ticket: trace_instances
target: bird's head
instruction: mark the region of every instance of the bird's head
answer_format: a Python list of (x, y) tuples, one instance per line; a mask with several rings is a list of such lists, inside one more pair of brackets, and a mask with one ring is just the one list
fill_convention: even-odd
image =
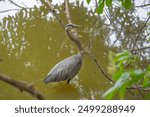
[(70, 29), (77, 28), (81, 28), (81, 26), (79, 25), (77, 25), (69, 23), (70, 24), (65, 25), (65, 30)]

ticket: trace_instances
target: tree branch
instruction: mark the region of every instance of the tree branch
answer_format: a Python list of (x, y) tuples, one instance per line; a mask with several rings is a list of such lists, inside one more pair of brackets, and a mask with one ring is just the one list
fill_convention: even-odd
[(142, 88), (144, 87), (140, 85), (136, 86), (138, 85), (134, 86), (132, 86), (127, 88), (127, 89), (132, 90), (137, 90), (137, 86), (139, 88), (138, 89), (142, 91), (149, 92), (150, 91), (150, 87), (144, 88)]
[[(66, 16), (68, 23), (71, 23), (72, 25), (72, 19), (70, 13), (69, 7), (69, 3), (68, 0), (65, 0), (65, 4)], [(76, 33), (77, 33), (77, 32), (76, 31)]]
[(30, 85), (22, 81), (20, 81), (12, 79), (9, 77), (5, 75), (1, 74), (0, 76), (0, 80), (5, 82), (6, 83), (11, 85), (19, 89), (21, 92), (24, 91), (28, 92), (30, 94), (40, 100), (44, 100), (45, 99), (42, 94), (35, 89), (34, 90), (33, 85)]
[(135, 41), (133, 45), (133, 48), (131, 49), (135, 49), (136, 44), (139, 39), (139, 37), (142, 31), (148, 22), (150, 18), (150, 16), (149, 16), (140, 30), (136, 37)]
[(144, 97), (144, 96), (137, 84), (135, 84), (137, 89), (137, 90), (142, 97), (143, 99)]
[(143, 47), (134, 49), (129, 50), (132, 52), (135, 51), (141, 51), (147, 49), (149, 49), (150, 47), (150, 46), (145, 46), (147, 47)]
[(57, 21), (58, 19), (58, 21), (61, 25), (63, 28), (64, 30), (65, 28), (65, 24), (64, 23), (59, 16), (54, 8), (54, 6), (48, 1), (50, 0), (46, 0), (46, 2), (42, 0), (41, 1), (46, 7), (47, 5), (48, 10), (49, 8), (52, 13), (56, 18)]
[(9, 2), (22, 9), (26, 8), (19, 5), (13, 1), (12, 0), (8, 0)]
[(11, 11), (18, 10), (18, 11), (22, 9), (10, 9), (6, 10), (0, 11), (0, 13), (10, 12)]
[(150, 6), (150, 4), (142, 4), (144, 5), (134, 6), (137, 7), (146, 7)]
[(99, 62), (92, 52), (87, 50), (85, 53), (92, 59), (99, 69), (102, 74), (109, 80), (111, 84), (114, 84), (115, 83), (104, 71)]

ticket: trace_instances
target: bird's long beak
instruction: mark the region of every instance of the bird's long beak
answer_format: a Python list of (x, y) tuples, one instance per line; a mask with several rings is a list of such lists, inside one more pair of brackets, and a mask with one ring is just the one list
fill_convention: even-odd
[(83, 26), (79, 25), (74, 25), (74, 28), (83, 28)]

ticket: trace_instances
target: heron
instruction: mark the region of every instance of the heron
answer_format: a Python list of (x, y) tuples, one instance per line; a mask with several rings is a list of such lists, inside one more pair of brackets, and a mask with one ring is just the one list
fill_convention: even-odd
[(76, 43), (79, 49), (79, 53), (71, 56), (63, 60), (58, 63), (51, 69), (47, 75), (44, 80), (44, 83), (54, 82), (65, 81), (66, 79), (68, 85), (70, 81), (70, 80), (75, 77), (78, 73), (82, 65), (83, 59), (83, 49), (81, 45), (81, 44), (78, 39), (77, 40), (75, 34), (73, 37), (71, 33), (72, 33), (72, 29), (75, 28), (81, 27), (80, 26), (73, 24), (67, 24), (65, 27), (65, 31), (69, 38)]

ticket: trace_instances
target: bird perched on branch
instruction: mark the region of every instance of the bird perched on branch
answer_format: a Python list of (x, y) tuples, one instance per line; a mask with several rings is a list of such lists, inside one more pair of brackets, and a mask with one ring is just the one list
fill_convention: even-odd
[(44, 80), (45, 83), (53, 82), (57, 82), (67, 80), (67, 84), (69, 83), (71, 79), (75, 77), (78, 73), (82, 65), (83, 57), (83, 49), (80, 42), (79, 41), (75, 36), (75, 35), (72, 34), (71, 29), (80, 27), (77, 25), (71, 24), (67, 24), (65, 27), (65, 31), (68, 36), (71, 40), (75, 42), (78, 47), (79, 51), (79, 53), (65, 59), (56, 64), (50, 71)]

